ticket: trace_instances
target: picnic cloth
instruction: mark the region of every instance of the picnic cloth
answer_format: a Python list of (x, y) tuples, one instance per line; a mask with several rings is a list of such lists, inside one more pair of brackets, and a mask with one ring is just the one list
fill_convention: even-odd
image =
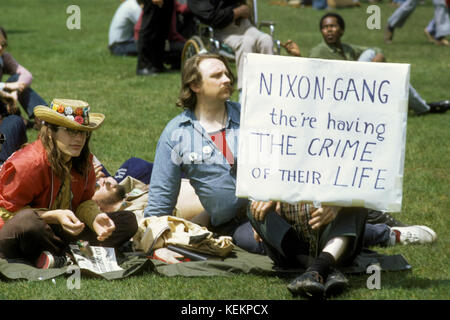
[[(40, 269), (22, 261), (9, 261), (5, 259), (0, 259), (0, 280), (18, 280), (23, 279), (31, 281), (38, 281), (51, 279), (60, 276), (70, 276), (73, 272), (73, 266), (65, 266), (61, 268)], [(147, 258), (134, 256), (135, 257), (129, 257), (119, 260), (119, 265), (123, 270), (114, 271), (98, 274), (85, 269), (80, 269), (81, 275), (88, 277), (98, 277), (110, 280), (121, 279), (147, 271), (152, 270), (154, 267), (151, 261)]]
[[(231, 276), (237, 274), (251, 274), (271, 276), (293, 273), (301, 274), (305, 270), (299, 269), (280, 269), (275, 267), (269, 257), (261, 255), (249, 253), (237, 247), (235, 247), (229, 256), (223, 259), (215, 260), (182, 262), (177, 264), (167, 264), (161, 261), (148, 259), (144, 256), (132, 256), (118, 257), (118, 263), (124, 270), (111, 272), (100, 275), (81, 269), (81, 275), (91, 277), (100, 277), (109, 280), (119, 279), (148, 272), (155, 272), (165, 276), (181, 276), (190, 277), (213, 276)], [(373, 264), (377, 264), (382, 271), (397, 271), (410, 270), (411, 267), (407, 261), (401, 254), (393, 255), (384, 255), (368, 249), (365, 249), (354, 261), (353, 265), (341, 270), (348, 274), (358, 274), (366, 273), (367, 267)], [(36, 268), (27, 264), (19, 262), (8, 261), (4, 259), (0, 259), (0, 279), (5, 280), (16, 280), (23, 279), (31, 281), (45, 280), (54, 278), (60, 276), (69, 276), (68, 267), (49, 269), (45, 270)]]

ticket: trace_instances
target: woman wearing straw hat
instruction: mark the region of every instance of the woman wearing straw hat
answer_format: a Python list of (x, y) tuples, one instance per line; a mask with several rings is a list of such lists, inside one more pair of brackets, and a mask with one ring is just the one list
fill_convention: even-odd
[(16, 152), (0, 167), (0, 216), (6, 221), (0, 232), (0, 258), (23, 258), (41, 268), (58, 267), (65, 264), (65, 251), (69, 242), (81, 239), (88, 240), (91, 245), (100, 245), (110, 247), (118, 247), (131, 238), (137, 230), (136, 217), (130, 212), (100, 213), (96, 203), (91, 199), (95, 191), (95, 172), (89, 147), (90, 134), (102, 125), (105, 115), (98, 113), (90, 113), (90, 107), (86, 102), (77, 100), (54, 99), (50, 107), (38, 106), (34, 109), (35, 116), (42, 121), (39, 139)]

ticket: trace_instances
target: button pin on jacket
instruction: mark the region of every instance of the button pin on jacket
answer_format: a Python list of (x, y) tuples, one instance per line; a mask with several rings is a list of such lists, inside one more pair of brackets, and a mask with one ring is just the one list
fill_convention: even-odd
[(212, 152), (212, 148), (209, 146), (204, 146), (202, 150), (205, 155), (210, 155)]
[(194, 152), (191, 152), (189, 155), (189, 159), (192, 163), (193, 162), (197, 160), (198, 160), (198, 154)]

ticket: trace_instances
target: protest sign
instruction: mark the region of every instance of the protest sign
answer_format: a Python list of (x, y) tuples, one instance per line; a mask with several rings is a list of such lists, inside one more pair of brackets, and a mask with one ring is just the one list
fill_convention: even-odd
[(410, 66), (406, 64), (355, 62), (252, 54), (248, 54), (245, 62), (239, 142), (236, 196), (258, 200), (275, 200), (293, 203), (301, 201), (310, 203), (345, 206), (359, 206), (384, 211), (396, 212), (401, 210), (403, 168), (405, 152), (409, 74)]

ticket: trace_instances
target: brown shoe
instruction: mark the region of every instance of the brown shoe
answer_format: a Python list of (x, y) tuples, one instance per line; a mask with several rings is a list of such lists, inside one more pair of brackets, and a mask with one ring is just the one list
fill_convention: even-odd
[(391, 28), (388, 24), (385, 29), (384, 35), (384, 39), (385, 43), (389, 44), (392, 43), (393, 36), (394, 30), (394, 28)]
[(437, 44), (441, 46), (448, 46), (446, 47), (450, 46), (450, 43), (446, 38), (442, 37), (441, 39), (437, 40)]
[(424, 32), (426, 36), (428, 41), (432, 43), (437, 44), (438, 41), (428, 32), (426, 28), (425, 27)]

